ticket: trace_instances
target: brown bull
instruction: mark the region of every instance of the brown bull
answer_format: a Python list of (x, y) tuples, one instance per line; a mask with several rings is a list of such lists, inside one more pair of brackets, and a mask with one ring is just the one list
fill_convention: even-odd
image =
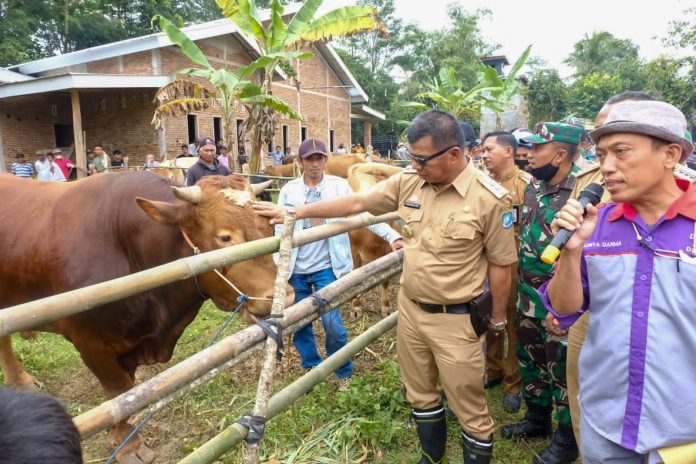
[(348, 171), (351, 166), (362, 163), (365, 163), (364, 155), (356, 154), (351, 155), (331, 156), (328, 157), (325, 170), (325, 174), (333, 175), (347, 179), (348, 177)]
[[(385, 255), (391, 253), (390, 245), (367, 229), (363, 228), (349, 232), (353, 262), (356, 269)], [(362, 163), (351, 166), (348, 170), (348, 181), (353, 191), (360, 192), (393, 175), (402, 172), (403, 168), (380, 163)], [(391, 311), (388, 289), (389, 281), (381, 283), (380, 303), (382, 316), (388, 316)], [(351, 303), (350, 318), (361, 317), (363, 308), (362, 295), (357, 295)], [(401, 231), (396, 222), (390, 220), (389, 224), (392, 228)]]
[[(203, 178), (196, 186), (172, 189), (172, 181), (148, 172), (124, 172), (96, 176), (72, 183), (35, 182), (0, 173), (0, 309), (134, 273), (192, 255), (192, 249), (184, 239), (183, 232), (204, 252), (261, 238), (251, 206), (252, 193), (245, 180), (237, 176)], [(62, 334), (73, 343), (86, 365), (99, 380), (108, 398), (118, 395), (133, 387), (137, 366), (170, 361), (176, 342), (209, 296), (221, 310), (235, 309), (238, 293), (212, 271), (187, 280), (177, 282), (61, 319), (34, 329)], [(247, 318), (269, 314), (276, 268), (271, 256), (262, 256), (220, 270), (245, 294), (268, 299), (250, 301), (243, 310)], [(0, 337), (0, 364), (7, 384), (20, 388), (32, 387), (33, 379), (21, 366), (12, 350), (10, 336)], [(121, 462), (136, 463), (149, 462), (155, 455), (136, 438), (118, 455)], [(132, 428), (124, 419), (111, 432), (112, 443), (120, 443)], [(288, 288), (288, 301), (293, 301), (292, 289)]]

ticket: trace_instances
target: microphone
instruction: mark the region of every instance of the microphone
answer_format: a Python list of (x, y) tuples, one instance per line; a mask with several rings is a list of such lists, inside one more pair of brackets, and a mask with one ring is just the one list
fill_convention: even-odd
[[(541, 256), (541, 261), (547, 264), (553, 264), (559, 256), (562, 249), (573, 234), (574, 230), (573, 231), (561, 228), (549, 244), (544, 250)], [(604, 188), (600, 184), (592, 183), (582, 190), (578, 199), (584, 211), (588, 204), (596, 205), (599, 203), (604, 192)]]

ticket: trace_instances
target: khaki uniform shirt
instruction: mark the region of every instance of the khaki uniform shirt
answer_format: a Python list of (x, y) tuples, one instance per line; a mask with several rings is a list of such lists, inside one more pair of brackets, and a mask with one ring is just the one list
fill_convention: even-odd
[(397, 210), (404, 224), (402, 231), (405, 247), (405, 256), (401, 282), (402, 290), (407, 297), (420, 302), (438, 304), (454, 304), (467, 302), (483, 293), (489, 262), (498, 265), (509, 265), (517, 261), (517, 253), (514, 240), (512, 213), (506, 200), (507, 192), (498, 183), (476, 170), (470, 162), (452, 184), (439, 191), (418, 177), (415, 171), (407, 171), (391, 177), (360, 194), (369, 212), (378, 215)]
[(509, 175), (504, 178), (499, 180), (500, 185), (504, 187), (508, 192), (508, 201), (511, 209), (513, 210), (515, 223), (514, 227), (516, 243), (519, 248), (519, 238), (521, 218), (521, 210), (524, 199), (524, 194), (526, 186), (531, 182), (532, 176), (528, 172), (521, 170), (515, 165), (513, 170)]

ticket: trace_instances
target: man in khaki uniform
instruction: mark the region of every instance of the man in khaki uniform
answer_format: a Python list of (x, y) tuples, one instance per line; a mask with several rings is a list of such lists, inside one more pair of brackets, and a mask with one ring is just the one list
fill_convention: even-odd
[[(517, 348), (516, 326), (517, 308), (517, 264), (512, 264), (511, 269), (511, 289), (507, 304), (507, 326), (505, 332), (489, 331), (486, 336), (487, 354), (486, 388), (490, 388), (503, 381), (503, 406), (506, 411), (514, 413), (519, 410), (521, 403), (520, 391), (522, 382), (519, 370), (519, 363), (516, 352)], [(519, 248), (520, 213), (526, 187), (532, 179), (530, 174), (518, 168), (515, 163), (517, 146), (517, 140), (512, 133), (504, 131), (494, 131), (483, 136), (483, 147), (482, 158), (489, 175), (508, 191), (508, 201), (514, 213), (515, 246)], [(505, 340), (507, 336), (507, 350), (505, 350)]]
[[(397, 332), (397, 345), (402, 377), (411, 404), (423, 453), (419, 464), (441, 463), (445, 458), (446, 429), (445, 415), (438, 385), (438, 378), (462, 427), (464, 458), (466, 464), (489, 463), (492, 455), (493, 422), (488, 412), (483, 386), (484, 364), (481, 339), (474, 331), (470, 318), (471, 301), (484, 293), (484, 282), (488, 276), (492, 298), (491, 324), (504, 331), (506, 306), (510, 285), (510, 265), (516, 261), (512, 214), (505, 199), (508, 194), (501, 186), (475, 169), (470, 162), (463, 132), (451, 114), (438, 110), (430, 110), (419, 115), (408, 128), (409, 149), (413, 169), (391, 177), (367, 192), (297, 207), (297, 218), (346, 216), (365, 211), (380, 214), (397, 210), (404, 223), (405, 256), (399, 296), (399, 320)], [(281, 222), (285, 212), (275, 204), (256, 204), (255, 208), (259, 214), (273, 218), (272, 222)]]

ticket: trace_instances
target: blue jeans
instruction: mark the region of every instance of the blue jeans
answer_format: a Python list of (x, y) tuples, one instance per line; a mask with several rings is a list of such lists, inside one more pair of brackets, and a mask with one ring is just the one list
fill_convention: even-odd
[[(310, 294), (323, 288), (336, 280), (332, 269), (328, 268), (311, 274), (302, 275), (294, 273), (288, 281), (295, 291), (295, 302), (307, 298)], [(326, 336), (326, 352), (331, 355), (347, 344), (347, 333), (344, 327), (340, 313), (338, 309), (333, 309), (321, 316)], [(322, 361), (317, 350), (312, 323), (294, 332), (293, 337), (293, 342), (302, 359), (302, 367), (308, 369), (319, 365)], [(352, 360), (348, 362), (335, 371), (338, 378), (346, 378), (352, 374)]]

